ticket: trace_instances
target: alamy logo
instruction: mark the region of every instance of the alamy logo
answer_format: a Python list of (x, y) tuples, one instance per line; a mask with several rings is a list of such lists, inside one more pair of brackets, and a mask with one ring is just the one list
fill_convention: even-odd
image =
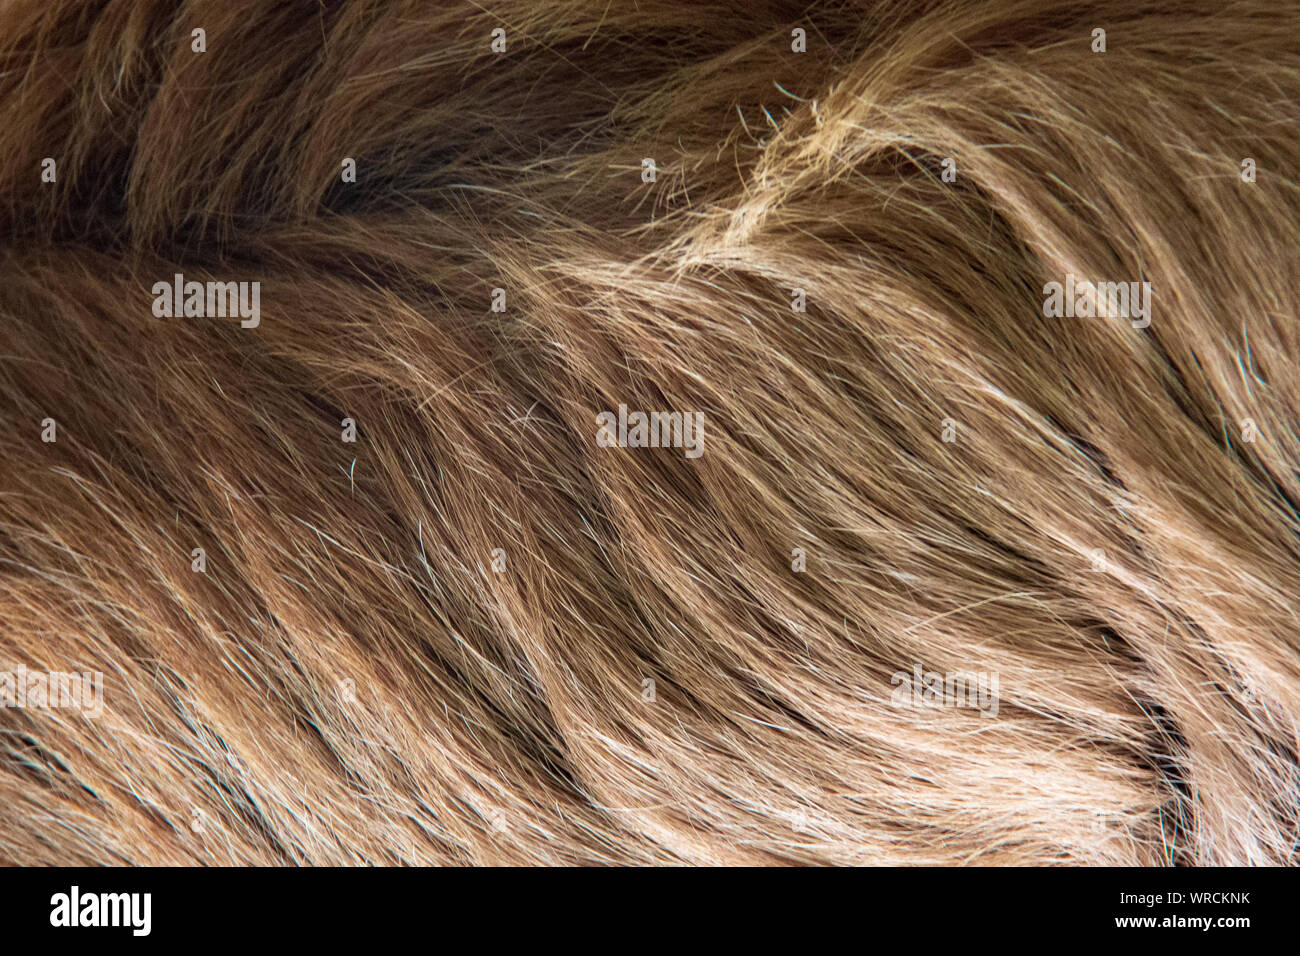
[(668, 447), (683, 448), (685, 457), (692, 459), (699, 458), (703, 452), (703, 412), (628, 412), (626, 404), (620, 404), (618, 412), (604, 411), (595, 416), (599, 427), (595, 437), (599, 447), (664, 448)]
[(242, 328), (256, 328), (260, 323), (260, 282), (185, 281), (182, 274), (177, 273), (173, 282), (161, 281), (155, 283), (151, 289), (154, 296), (153, 313), (155, 317), (204, 317), (213, 318), (240, 317)]
[(891, 694), (891, 704), (895, 706), (909, 705), (915, 707), (964, 707), (978, 710), (983, 717), (996, 717), (999, 707), (998, 697), (999, 679), (996, 672), (963, 673), (959, 672), (944, 674), (932, 671), (924, 673), (921, 663), (915, 663), (912, 672), (898, 671), (891, 676), (891, 684), (897, 685)]
[(0, 708), (37, 709), (74, 709), (82, 711), (90, 718), (99, 718), (103, 712), (103, 694), (104, 676), (102, 672), (89, 672), (75, 673), (30, 671), (21, 666), (15, 671), (0, 671)]
[(51, 897), (52, 910), (49, 923), (55, 927), (131, 927), (135, 937), (148, 936), (151, 931), (151, 893), (93, 893), (81, 894), (78, 886), (73, 885), (69, 893), (58, 893)]
[(1149, 282), (1093, 282), (1085, 279), (1079, 280), (1072, 274), (1068, 274), (1064, 283), (1048, 282), (1043, 288), (1044, 297), (1043, 314), (1048, 317), (1080, 317), (1133, 318), (1132, 328), (1143, 329), (1150, 325), (1150, 305), (1151, 287)]

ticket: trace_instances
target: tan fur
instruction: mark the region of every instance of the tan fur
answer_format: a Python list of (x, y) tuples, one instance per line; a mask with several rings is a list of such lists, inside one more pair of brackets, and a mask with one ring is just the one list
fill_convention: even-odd
[[(104, 672), (104, 714), (0, 708), (0, 861), (23, 863), (521, 863), (1282, 864), (1296, 856), (1300, 695), (1299, 195), (1300, 61), (1293, 0), (875, 2), (802, 5), (751, 0), (282, 3), (14, 0), (0, 11), (0, 667)], [(150, 288), (179, 272), (196, 281), (261, 281), (261, 322), (153, 315)], [(1043, 315), (1043, 285), (1066, 276), (1152, 283), (1151, 322)], [(703, 450), (598, 447), (595, 416), (619, 408), (704, 413)], [(896, 706), (892, 676), (912, 669), (998, 674), (998, 710)], [(57, 159), (57, 182), (41, 183), (42, 158)]]

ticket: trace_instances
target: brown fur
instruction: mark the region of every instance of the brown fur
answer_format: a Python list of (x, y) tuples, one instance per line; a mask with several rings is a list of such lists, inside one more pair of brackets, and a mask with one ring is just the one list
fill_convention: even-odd
[[(0, 11), (0, 667), (104, 672), (104, 714), (0, 708), (0, 861), (24, 863), (955, 863), (1276, 864), (1295, 860), (1300, 746), (1299, 218), (1300, 62), (1293, 0), (890, 2), (354, 2), (14, 0)], [(1042, 288), (1066, 276), (1151, 282), (1151, 321), (1044, 317)], [(153, 315), (151, 286), (179, 272), (194, 280), (261, 281), (261, 322)], [(595, 415), (619, 407), (704, 413), (703, 451), (598, 447)], [(892, 675), (914, 668), (999, 675), (998, 712), (894, 705)], [(42, 158), (56, 158), (57, 182), (41, 182)]]

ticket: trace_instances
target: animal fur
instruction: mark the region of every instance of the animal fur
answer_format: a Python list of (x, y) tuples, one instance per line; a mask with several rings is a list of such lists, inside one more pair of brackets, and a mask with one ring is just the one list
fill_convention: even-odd
[[(350, 2), (13, 0), (0, 13), (0, 669), (104, 674), (102, 715), (42, 705), (0, 708), (0, 862), (27, 864), (1287, 864), (1300, 841), (1300, 435), (1299, 5), (1293, 0), (961, 0), (789, 3), (772, 0), (354, 0)], [(1150, 284), (1150, 321), (1044, 314), (1044, 286), (1071, 277)], [(198, 283), (260, 283), (260, 319), (155, 313), (153, 286), (179, 275)], [(597, 415), (630, 411), (699, 414), (703, 450), (597, 443)], [(902, 676), (996, 675), (996, 710), (898, 698)]]

